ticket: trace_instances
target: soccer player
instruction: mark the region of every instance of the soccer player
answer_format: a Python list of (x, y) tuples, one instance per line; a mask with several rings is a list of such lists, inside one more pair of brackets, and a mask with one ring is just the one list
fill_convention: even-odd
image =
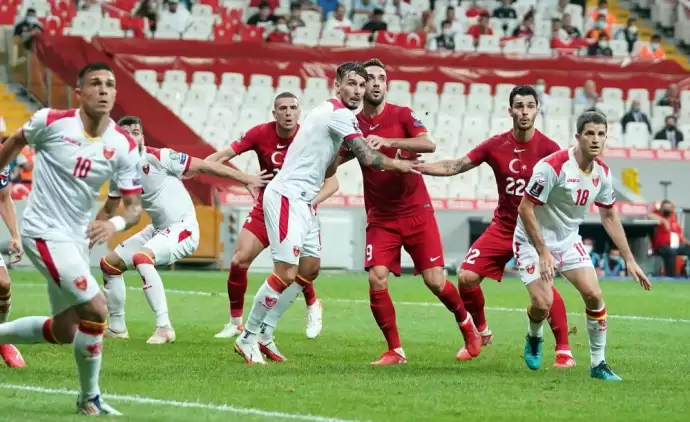
[(585, 303), (591, 362), (591, 378), (614, 381), (622, 380), (611, 369), (605, 359), (607, 313), (595, 270), (579, 235), (579, 228), (592, 202), (598, 206), (604, 228), (622, 254), (630, 275), (648, 291), (652, 286), (634, 258), (614, 205), (615, 197), (610, 169), (599, 157), (604, 150), (607, 137), (607, 118), (599, 112), (593, 111), (582, 114), (577, 121), (576, 146), (553, 154), (543, 159), (535, 166), (519, 208), (519, 216), (514, 236), (514, 251), (522, 279), (532, 299), (527, 311), (529, 322), (524, 355), (525, 364), (534, 371), (541, 366), (543, 321), (548, 316), (553, 300), (552, 284), (555, 268), (577, 288)]
[[(156, 329), (147, 344), (162, 344), (176, 341), (176, 335), (169, 318), (166, 298), (161, 278), (154, 265), (169, 265), (193, 253), (199, 245), (199, 228), (193, 203), (181, 179), (187, 173), (204, 173), (241, 182), (250, 189), (259, 188), (265, 185), (273, 175), (251, 176), (217, 163), (208, 162), (167, 148), (159, 149), (145, 146), (142, 121), (137, 117), (129, 116), (121, 119), (118, 123), (137, 143), (137, 149), (141, 156), (140, 160), (143, 190), (142, 199), (144, 209), (153, 221), (141, 231), (125, 241), (101, 259), (100, 264), (103, 275), (105, 296), (110, 317), (106, 337), (129, 338), (124, 315), (126, 288), (122, 274), (129, 268), (136, 268), (143, 282), (143, 291), (150, 306), (156, 317)], [(97, 215), (97, 221), (113, 218), (122, 200), (115, 181), (111, 179), (108, 199)]]
[[(539, 111), (538, 93), (530, 86), (516, 86), (510, 94), (508, 111), (513, 120), (513, 129), (490, 138), (459, 159), (442, 161), (422, 165), (422, 173), (437, 176), (452, 176), (469, 171), (486, 162), (492, 169), (496, 180), (499, 199), (493, 218), (488, 228), (471, 247), (461, 265), (461, 270), (458, 276), (458, 285), (466, 307), (473, 317), (485, 345), (491, 342), (493, 335), (487, 324), (484, 309), (485, 300), (480, 284), (485, 277), (501, 281), (505, 267), (513, 256), (512, 243), (517, 217), (517, 210), (534, 165), (541, 159), (560, 149), (558, 145), (534, 128), (534, 123)], [(549, 319), (556, 341), (556, 356), (554, 367), (567, 368), (575, 366), (568, 339), (568, 326), (565, 305), (554, 285), (554, 300)], [(473, 356), (464, 349), (457, 354), (457, 360), (471, 360)]]
[[(86, 415), (121, 415), (117, 411), (102, 401), (99, 384), (104, 332), (106, 328), (107, 312), (106, 302), (97, 282), (90, 272), (88, 245), (107, 241), (116, 231), (123, 231), (137, 223), (142, 212), (139, 155), (135, 141), (109, 118), (116, 97), (115, 74), (105, 63), (91, 63), (79, 71), (75, 92), (81, 108), (66, 111), (45, 109), (36, 112), (28, 122), (6, 140), (0, 151), (0, 167), (4, 168), (27, 144), (35, 148), (35, 167), (33, 177), (33, 189), (30, 194), (21, 231), (23, 246), (27, 256), (47, 280), (52, 317), (29, 316), (0, 325), (0, 343), (72, 343), (81, 390), (77, 402), (77, 411)], [(114, 174), (123, 199), (124, 213), (107, 221), (90, 221), (99, 190)]]
[[(365, 258), (365, 269), (369, 274), (369, 289), (371, 311), (387, 342), (387, 351), (371, 364), (378, 365), (403, 364), (407, 362), (397, 327), (395, 307), (388, 290), (388, 278), (391, 271), (396, 277), (401, 275), (401, 249), (405, 248), (413, 260), (416, 274), (421, 274), (426, 285), (453, 314), (464, 338), (464, 342), (474, 357), (480, 353), (481, 339), (471, 317), (467, 312), (456, 287), (446, 279), (443, 271), (444, 263), (442, 243), (430, 198), (422, 176), (418, 174), (403, 174), (362, 166), (367, 220)], [(385, 101), (387, 90), (387, 76), (384, 64), (375, 58), (363, 63), (367, 73), (367, 87), (362, 110), (356, 117), (369, 145), (385, 156), (415, 160), (418, 153), (433, 152), (436, 145), (424, 125), (410, 108), (398, 106)]]
[[(10, 235), (9, 252), (13, 257), (11, 264), (19, 262), (24, 254), (20, 239), (15, 207), (10, 194), (9, 184), (10, 178), (9, 166), (0, 173), (0, 215), (8, 229)], [(3, 258), (0, 255), (0, 324), (7, 322), (11, 308), (11, 284), (9, 275)], [(13, 367), (20, 368), (25, 366), (25, 362), (21, 354), (17, 348), (10, 344), (0, 344), (0, 354), (8, 367)]]
[(308, 115), (287, 152), (282, 169), (267, 186), (264, 193), (263, 206), (267, 232), (274, 263), (273, 272), (260, 287), (256, 295), (243, 332), (235, 342), (235, 349), (249, 364), (264, 364), (257, 338), (262, 323), (271, 309), (275, 307), (282, 294), (295, 281), (301, 256), (317, 256), (320, 252), (319, 230), (313, 207), (313, 203), (325, 179), (335, 174), (337, 167), (335, 158), (344, 142), (362, 164), (384, 170), (407, 172), (415, 172), (418, 164), (407, 160), (392, 159), (368, 147), (359, 129), (356, 117), (353, 113), (359, 106), (366, 87), (367, 74), (361, 64), (349, 62), (337, 67), (335, 85), (337, 97), (324, 102), (318, 106)]
[[(217, 162), (225, 162), (240, 154), (252, 150), (257, 154), (260, 168), (272, 174), (277, 174), (282, 167), (287, 150), (299, 129), (300, 106), (298, 98), (293, 93), (285, 92), (278, 95), (274, 101), (273, 111), (274, 121), (252, 127), (238, 140), (234, 142), (227, 148), (210, 155), (206, 160)], [(238, 237), (227, 281), (227, 289), (230, 306), (230, 322), (214, 337), (219, 338), (229, 338), (239, 335), (243, 329), (242, 319), (244, 304), (244, 298), (247, 288), (247, 271), (251, 264), (261, 252), (269, 246), (263, 210), (263, 189), (246, 220)], [(322, 330), (322, 306), (316, 295), (313, 284), (318, 275), (320, 267), (320, 258), (316, 256), (304, 256), (301, 260), (293, 289), (298, 293), (301, 287), (307, 306), (307, 318), (306, 337), (316, 338)], [(316, 206), (335, 193), (339, 188), (337, 177), (333, 176), (326, 179), (313, 204)], [(274, 329), (280, 316), (273, 310), (265, 322)], [(283, 309), (285, 302), (274, 309)]]

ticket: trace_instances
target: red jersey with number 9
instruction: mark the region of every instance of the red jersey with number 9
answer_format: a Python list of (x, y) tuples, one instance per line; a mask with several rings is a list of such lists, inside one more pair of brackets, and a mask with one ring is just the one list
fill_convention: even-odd
[[(362, 167), (364, 191), (365, 208), (370, 219), (395, 219), (402, 216), (412, 215), (422, 210), (433, 210), (430, 198), (422, 176), (410, 173), (405, 174), (366, 167)], [(367, 117), (361, 112), (357, 114), (360, 129), (365, 137), (372, 134), (386, 139), (396, 139), (413, 138), (427, 131), (423, 123), (417, 117), (410, 108), (387, 103), (382, 113), (372, 117)], [(383, 147), (378, 151), (392, 158), (415, 159), (418, 154), (408, 151), (403, 151), (393, 148)]]
[(533, 168), (538, 161), (547, 156), (560, 150), (558, 144), (537, 130), (530, 141), (526, 143), (519, 142), (515, 137), (512, 130), (493, 136), (479, 145), (467, 154), (472, 163), (478, 165), (486, 163), (491, 167), (494, 173), (498, 192), (498, 205), (494, 213), (492, 223), (501, 231), (511, 235), (515, 229), (517, 218), (517, 210), (523, 196), (525, 188), (532, 175)]

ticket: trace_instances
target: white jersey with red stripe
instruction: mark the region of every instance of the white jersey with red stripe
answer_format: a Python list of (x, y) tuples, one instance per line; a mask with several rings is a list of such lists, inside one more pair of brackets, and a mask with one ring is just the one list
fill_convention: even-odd
[[(574, 148), (559, 151), (541, 160), (535, 165), (532, 176), (525, 190), (525, 197), (537, 204), (534, 211), (546, 246), (552, 251), (559, 251), (572, 245), (573, 241), (579, 239), (579, 229), (592, 203), (600, 207), (611, 208), (615, 203), (615, 196), (610, 169), (604, 162), (596, 158), (591, 172), (587, 174), (581, 170), (574, 156)], [(516, 243), (529, 244), (528, 236), (522, 219), (518, 217), (515, 237)]]
[(288, 198), (301, 200), (311, 203), (321, 188), (324, 181), (326, 171), (338, 153), (343, 142), (362, 136), (355, 114), (343, 105), (339, 99), (332, 99), (322, 103), (309, 113), (306, 117), (290, 146), (286, 155), (281, 169), (267, 187)]
[(139, 168), (139, 155), (135, 141), (111, 119), (101, 138), (91, 138), (86, 134), (78, 109), (68, 110), (55, 110), (46, 108), (35, 113), (22, 129), (27, 143), (35, 148), (35, 161), (32, 188), (23, 217), (22, 236), (57, 241), (74, 241), (86, 243), (86, 229), (91, 220), (100, 189), (107, 181), (113, 178), (119, 191), (124, 195), (140, 193), (142, 189)]
[[(167, 148), (158, 149), (147, 146), (141, 153), (139, 162), (141, 167), (143, 192), (142, 197), (142, 206), (151, 219), (154, 229), (163, 230), (184, 221), (188, 224), (197, 225), (194, 204), (181, 179), (189, 169), (192, 159), (189, 155)], [(109, 193), (109, 197), (114, 198), (120, 197), (116, 182), (111, 179)]]

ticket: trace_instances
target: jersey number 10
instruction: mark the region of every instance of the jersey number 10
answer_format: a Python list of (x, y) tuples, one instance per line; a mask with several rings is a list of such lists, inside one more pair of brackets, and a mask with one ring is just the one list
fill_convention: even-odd
[(92, 163), (90, 159), (81, 157), (77, 157), (77, 161), (75, 166), (73, 170), (73, 176), (80, 178), (86, 178), (91, 168)]

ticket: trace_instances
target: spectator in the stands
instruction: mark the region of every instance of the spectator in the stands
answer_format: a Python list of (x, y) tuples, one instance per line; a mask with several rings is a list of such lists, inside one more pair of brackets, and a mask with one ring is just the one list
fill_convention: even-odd
[(403, 22), (412, 16), (415, 12), (415, 8), (410, 4), (401, 0), (392, 0), (391, 5), (394, 9), (394, 14), (400, 17)]
[(679, 221), (675, 208), (675, 204), (669, 200), (663, 200), (659, 207), (649, 214), (649, 219), (660, 221), (657, 227), (656, 227), (652, 236), (652, 248), (655, 254), (659, 255), (664, 261), (665, 272), (668, 277), (676, 277), (676, 256), (690, 256), (690, 243), (687, 238), (683, 235), (683, 229)]
[(657, 103), (658, 106), (668, 106), (673, 107), (674, 113), (679, 111), (681, 106), (679, 92), (677, 84), (670, 84), (665, 94)]
[(300, 2), (293, 2), (290, 6), (290, 15), (287, 20), (287, 24), (290, 30), (293, 31), (297, 28), (306, 26), (306, 23), (302, 20), (301, 16), (302, 8)]
[(610, 31), (607, 27), (604, 15), (599, 15), (599, 19), (595, 21), (594, 27), (587, 31), (585, 38), (592, 41), (598, 40), (601, 34), (606, 34), (610, 40), (611, 35)]
[(469, 0), (469, 6), (466, 11), (466, 17), (471, 18), (481, 16), (485, 14), (489, 15), (489, 10), (480, 5), (478, 0)]
[(644, 123), (648, 126), (648, 131), (651, 135), (652, 129), (648, 117), (641, 109), (641, 105), (640, 100), (636, 99), (632, 101), (630, 110), (622, 116), (621, 123), (622, 132), (625, 133), (627, 124), (636, 122), (639, 123)]
[(339, 7), (343, 7), (340, 0), (318, 0), (318, 5), (322, 11), (322, 15), (324, 20), (328, 20), (329, 15), (336, 12)]
[(248, 25), (252, 25), (264, 27), (271, 24), (275, 23), (275, 17), (272, 12), (269, 4), (264, 2), (259, 5), (259, 11), (250, 17), (247, 22)]
[(639, 34), (638, 35), (637, 19), (634, 17), (630, 17), (625, 28), (620, 29), (615, 36), (616, 39), (626, 41), (628, 48), (628, 53), (631, 54), (633, 53)]
[(324, 30), (340, 30), (349, 31), (353, 26), (351, 21), (346, 17), (346, 11), (344, 5), (338, 5), (333, 14), (326, 22), (324, 26)]
[(251, 0), (249, 3), (249, 7), (259, 7), (263, 4), (267, 4), (271, 11), (273, 11), (277, 8), (280, 7), (280, 0)]
[(561, 23), (561, 19), (557, 18), (553, 18), (551, 21), (552, 25), (551, 26), (551, 30), (552, 38), (556, 38), (564, 41), (570, 38), (568, 34), (562, 27)]
[(417, 28), (416, 32), (421, 33), (432, 34), (436, 34), (438, 31), (435, 21), (433, 13), (431, 10), (426, 10), (422, 12), (420, 23)]
[(591, 44), (588, 48), (588, 56), (596, 57), (597, 56), (606, 56), (611, 57), (613, 54), (612, 50), (610, 47), (609, 42), (610, 40), (608, 34), (601, 32), (597, 41)]
[(291, 34), (290, 30), (288, 26), (286, 17), (282, 16), (277, 16), (276, 18), (274, 27), (266, 37), (266, 41), (272, 43), (276, 43), (278, 44), (283, 43), (287, 44), (291, 43)]
[(677, 148), (679, 143), (683, 142), (684, 138), (682, 132), (677, 129), (677, 122), (675, 116), (672, 115), (665, 118), (665, 126), (659, 131), (655, 134), (654, 139), (657, 140), (668, 140), (671, 144), (673, 148)]
[(365, 31), (369, 31), (373, 32), (380, 31), (387, 31), (387, 23), (383, 21), (384, 11), (381, 9), (376, 9), (372, 12), (370, 20), (363, 25), (362, 30)]
[(381, 5), (373, 0), (353, 0), (353, 7), (352, 14), (363, 14), (370, 15), (374, 10)]
[(651, 38), (649, 45), (646, 45), (641, 48), (639, 52), (639, 57), (647, 59), (663, 59), (666, 57), (664, 49), (661, 42), (661, 36), (658, 34), (654, 34)]
[(616, 19), (614, 14), (609, 13), (608, 6), (608, 2), (605, 0), (600, 0), (598, 8), (593, 11), (590, 15), (592, 19), (596, 22), (603, 19), (605, 27), (610, 30), (612, 26), (616, 24)]
[(517, 14), (512, 4), (512, 0), (501, 0), (501, 4), (493, 10), (492, 17), (503, 20), (508, 19), (517, 19)]
[(526, 13), (520, 25), (513, 31), (512, 36), (515, 37), (524, 37), (531, 38), (534, 34), (534, 11), (529, 11), (531, 12)]
[(577, 7), (571, 4), (569, 0), (558, 0), (558, 3), (550, 8), (547, 17), (554, 19), (556, 18), (561, 19), (567, 14), (577, 13), (578, 9)]
[(597, 103), (601, 101), (600, 97), (597, 92), (596, 83), (592, 80), (586, 80), (582, 90), (577, 92), (574, 99), (574, 105), (584, 105), (587, 109), (595, 107)]
[(600, 276), (607, 277), (620, 277), (626, 275), (626, 269), (625, 262), (621, 255), (619, 250), (614, 247), (612, 247), (607, 254), (604, 254), (597, 269)]
[(144, 18), (149, 22), (149, 28), (151, 32), (155, 32), (157, 27), (157, 22), (159, 18), (158, 9), (159, 11), (158, 2), (155, 0), (143, 0), (134, 8), (133, 17)]
[(447, 6), (445, 18), (441, 23), (441, 27), (445, 22), (450, 22), (454, 33), (461, 33), (463, 29), (462, 22), (457, 16), (455, 8), (452, 6)]
[(595, 268), (598, 267), (601, 259), (600, 255), (594, 251), (594, 241), (590, 238), (584, 238), (582, 242), (585, 253), (589, 255), (593, 265)]
[(187, 8), (179, 4), (179, 0), (168, 0), (167, 8), (164, 8), (160, 16), (157, 26), (158, 29), (166, 27), (183, 34), (187, 28), (191, 23), (191, 14)]
[(580, 30), (576, 27), (572, 25), (572, 18), (570, 14), (564, 14), (561, 23), (561, 27), (568, 35), (570, 39), (579, 38), (582, 36)]
[(36, 10), (32, 8), (28, 8), (25, 17), (19, 22), (18, 22), (14, 28), (14, 36), (18, 37), (26, 49), (30, 49), (31, 47), (33, 37), (43, 32), (43, 27), (38, 19)]
[(546, 92), (546, 87), (544, 78), (537, 78), (536, 82), (534, 87), (539, 97), (538, 102), (540, 110), (540, 114), (544, 117), (549, 103), (549, 96)]
[[(481, 35), (493, 35), (493, 31), (489, 24), (490, 17), (488, 13), (486, 13), (479, 16), (478, 23), (472, 26), (468, 29), (467, 34), (472, 36), (474, 39), (475, 46), (478, 45)], [(444, 20), (444, 24), (446, 23)]]
[(433, 41), (430, 49), (433, 51), (455, 51), (454, 33), (451, 26), (450, 22), (444, 22), (441, 31), (440, 35), (436, 36)]

